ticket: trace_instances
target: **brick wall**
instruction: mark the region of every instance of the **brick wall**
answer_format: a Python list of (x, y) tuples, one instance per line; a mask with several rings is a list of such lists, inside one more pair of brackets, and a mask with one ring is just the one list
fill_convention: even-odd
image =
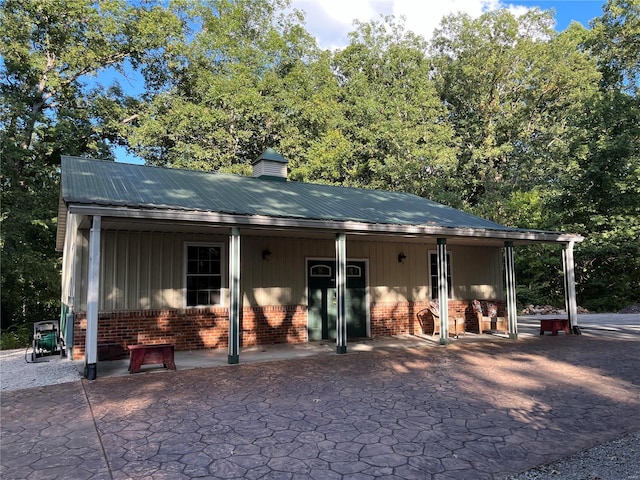
[[(405, 302), (401, 303), (371, 303), (371, 337), (382, 336), (425, 333), (430, 335), (433, 331), (432, 318), (428, 312), (423, 318), (428, 321), (421, 323), (417, 313), (428, 307), (428, 302)], [(470, 332), (478, 332), (478, 323), (477, 318), (473, 311), (469, 300), (449, 300), (448, 305), (449, 317), (464, 317), (466, 321), (466, 330)], [(501, 300), (493, 300), (498, 306), (498, 316), (505, 316), (505, 302)]]
[[(172, 343), (176, 345), (176, 350), (187, 350), (217, 348), (227, 348), (228, 344), (229, 312), (227, 308), (208, 308), (204, 309), (156, 310), (99, 312), (98, 338), (99, 352), (102, 345), (110, 344), (119, 346), (121, 352), (127, 352), (127, 345), (162, 343)], [(240, 346), (249, 346), (259, 344), (288, 343), (307, 342), (307, 323), (306, 306), (288, 306), (252, 307), (243, 309), (240, 326)], [(75, 315), (74, 330), (74, 345), (73, 356), (75, 360), (83, 359), (85, 354), (86, 325), (86, 313), (79, 313)]]
[[(101, 312), (99, 316), (98, 335), (99, 354), (101, 345), (110, 344), (119, 348), (122, 353), (126, 353), (128, 344), (174, 343), (177, 350), (187, 350), (217, 348), (228, 348), (228, 308), (207, 308), (205, 309), (152, 310)], [(240, 346), (283, 343), (302, 343), (308, 341), (307, 330), (307, 307), (302, 305), (287, 306), (243, 307), (240, 328)], [(417, 313), (427, 307), (427, 302), (405, 302), (401, 303), (374, 303), (370, 305), (371, 337), (425, 333), (432, 334), (432, 325), (429, 314), (421, 325)], [(465, 316), (467, 332), (478, 332), (477, 319), (470, 306), (470, 301), (449, 300), (449, 316)], [(83, 359), (85, 354), (86, 324), (86, 313), (75, 314), (73, 356), (75, 360)], [(499, 316), (505, 316), (505, 301), (497, 300)]]
[(285, 306), (249, 307), (243, 308), (241, 323), (241, 346), (283, 343), (302, 343), (308, 341), (307, 328), (307, 307), (300, 305)]

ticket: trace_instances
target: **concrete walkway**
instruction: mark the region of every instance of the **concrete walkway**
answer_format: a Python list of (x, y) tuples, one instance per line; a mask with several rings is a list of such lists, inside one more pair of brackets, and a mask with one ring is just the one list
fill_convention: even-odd
[(84, 381), (2, 393), (0, 477), (4, 479), (165, 479), (217, 478), (281, 479), (497, 479), (552, 461), (640, 429), (640, 316), (611, 316), (606, 321), (582, 322), (583, 336), (538, 336), (538, 319), (521, 318), (518, 342), (495, 335), (466, 335), (445, 348), (430, 339), (410, 338), (363, 342), (359, 348), (353, 345), (348, 355), (311, 354), (267, 361), (276, 349), (260, 349), (249, 363), (251, 352), (243, 352), (240, 365), (185, 369), (177, 358), (178, 372), (157, 369), (135, 375), (100, 377), (94, 382)]

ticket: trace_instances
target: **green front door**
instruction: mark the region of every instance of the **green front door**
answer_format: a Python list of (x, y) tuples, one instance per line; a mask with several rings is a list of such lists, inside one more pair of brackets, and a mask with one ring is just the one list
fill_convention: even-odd
[[(336, 295), (335, 262), (331, 260), (308, 260), (307, 265), (309, 295), (308, 324), (308, 332), (309, 340), (336, 339), (337, 306)], [(347, 337), (352, 338), (365, 337), (367, 333), (366, 326), (367, 311), (366, 300), (366, 263), (362, 261), (347, 261), (346, 305), (347, 327)]]

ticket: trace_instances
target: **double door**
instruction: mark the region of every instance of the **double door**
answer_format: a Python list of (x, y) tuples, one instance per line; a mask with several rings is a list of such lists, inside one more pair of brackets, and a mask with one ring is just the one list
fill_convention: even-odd
[[(309, 307), (308, 312), (308, 340), (336, 339), (337, 317), (336, 276), (336, 266), (334, 260), (307, 260), (307, 266)], [(345, 304), (346, 308), (347, 338), (365, 337), (367, 333), (366, 276), (366, 261), (347, 261), (346, 271), (347, 275)]]

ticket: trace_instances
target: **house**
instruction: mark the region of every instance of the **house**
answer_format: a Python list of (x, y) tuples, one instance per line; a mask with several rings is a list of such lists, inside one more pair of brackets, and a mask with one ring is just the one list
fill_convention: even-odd
[(575, 326), (576, 310), (572, 247), (583, 238), (573, 234), (512, 228), (409, 194), (288, 181), (286, 160), (270, 148), (255, 161), (253, 177), (125, 164), (68, 156), (62, 158), (57, 248), (63, 251), (62, 291), (63, 317), (67, 319), (63, 333), (70, 357), (85, 360), (87, 378), (95, 378), (98, 349), (105, 344), (125, 348), (131, 344), (174, 343), (177, 350), (228, 348), (228, 363), (238, 363), (240, 346), (335, 338), (337, 353), (346, 353), (348, 338), (417, 333), (423, 329), (416, 314), (434, 299), (439, 300), (439, 341), (449, 343), (449, 316), (465, 317), (470, 331), (477, 327), (470, 304), (473, 299), (492, 300), (499, 306), (499, 315), (508, 317), (509, 337), (517, 339), (514, 257), (515, 246), (539, 241), (562, 245), (569, 321)]

